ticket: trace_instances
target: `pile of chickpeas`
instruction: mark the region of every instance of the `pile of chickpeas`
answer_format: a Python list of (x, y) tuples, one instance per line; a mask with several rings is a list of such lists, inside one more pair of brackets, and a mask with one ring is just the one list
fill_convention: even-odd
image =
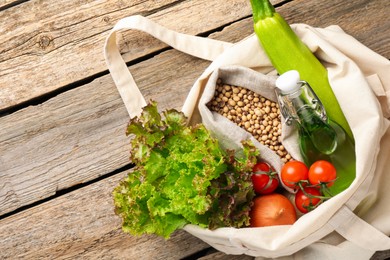
[(285, 163), (293, 158), (291, 156), (286, 150), (281, 141), (281, 116), (278, 104), (252, 91), (242, 87), (225, 84), (220, 80), (218, 80), (214, 97), (208, 105), (209, 109), (222, 115), (235, 123), (250, 133), (262, 144), (268, 147), (279, 155)]

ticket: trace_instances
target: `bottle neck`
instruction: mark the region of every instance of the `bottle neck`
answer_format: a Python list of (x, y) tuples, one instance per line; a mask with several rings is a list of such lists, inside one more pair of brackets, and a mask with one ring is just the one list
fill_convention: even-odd
[(282, 114), (286, 120), (287, 124), (297, 123), (301, 134), (299, 134), (309, 138), (318, 151), (325, 154), (333, 153), (337, 146), (337, 135), (333, 128), (329, 125), (325, 110), (322, 104), (307, 82), (299, 81), (300, 86), (296, 91), (289, 93), (284, 93), (278, 90), (277, 91), (278, 100)]
[(286, 120), (289, 121), (286, 123), (291, 124), (294, 120), (300, 124), (305, 124), (304, 120), (309, 122), (316, 116), (323, 121), (328, 121), (327, 116), (324, 107), (307, 82), (301, 81), (297, 84), (299, 84), (299, 88), (295, 91), (287, 93), (282, 92), (278, 89), (276, 90), (279, 104), (281, 108), (281, 112)]

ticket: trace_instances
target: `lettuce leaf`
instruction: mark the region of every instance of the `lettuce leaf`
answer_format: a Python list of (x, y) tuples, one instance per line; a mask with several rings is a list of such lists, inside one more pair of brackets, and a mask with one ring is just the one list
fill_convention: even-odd
[(141, 116), (130, 120), (127, 130), (127, 135), (132, 135), (130, 158), (136, 165), (135, 169), (114, 189), (113, 194), (116, 213), (123, 218), (123, 230), (133, 235), (150, 234), (156, 234), (168, 238), (172, 232), (190, 223), (205, 227), (215, 228), (223, 226), (231, 226), (240, 227), (248, 224), (249, 219), (248, 214), (254, 194), (249, 174), (256, 160), (257, 152), (252, 143), (244, 142), (241, 155), (237, 157), (234, 151), (225, 151), (221, 149), (217, 140), (212, 138), (208, 130), (201, 124), (194, 126), (187, 126), (187, 119), (182, 112), (174, 110), (165, 111), (160, 115), (155, 102), (151, 102), (143, 110)]
[(255, 195), (251, 179), (251, 173), (253, 168), (257, 161), (258, 152), (253, 144), (249, 141), (244, 141), (242, 151), (240, 151), (240, 155), (234, 154), (234, 151), (230, 151), (229, 171), (222, 173), (219, 178), (213, 180), (208, 190), (208, 192), (212, 197), (213, 204), (209, 211), (210, 212), (209, 223), (209, 228), (214, 229), (225, 226), (238, 228), (250, 225), (249, 220), (249, 213), (252, 206), (252, 201)]

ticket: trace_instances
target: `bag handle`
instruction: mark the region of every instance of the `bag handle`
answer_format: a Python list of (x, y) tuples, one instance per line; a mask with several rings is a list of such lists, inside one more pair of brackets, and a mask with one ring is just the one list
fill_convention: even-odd
[(337, 232), (349, 241), (363, 248), (373, 251), (377, 251), (388, 250), (390, 247), (390, 238), (386, 235), (367, 222), (360, 218), (354, 213), (346, 206), (344, 204), (338, 211), (330, 220), (328, 224), (332, 226), (336, 232)]
[(150, 34), (159, 40), (180, 51), (199, 58), (212, 61), (226, 49), (234, 44), (208, 38), (183, 34), (168, 29), (140, 15), (135, 15), (119, 20), (107, 37), (104, 48), (104, 53), (106, 62), (111, 75), (129, 114), (131, 118), (135, 117), (141, 113), (143, 108), (146, 104), (145, 100), (120, 53), (116, 41), (116, 31), (123, 29), (132, 29), (141, 31)]

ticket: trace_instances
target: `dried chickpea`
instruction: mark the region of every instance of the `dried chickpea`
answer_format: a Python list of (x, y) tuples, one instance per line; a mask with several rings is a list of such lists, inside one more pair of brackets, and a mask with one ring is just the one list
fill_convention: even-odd
[(208, 105), (209, 109), (214, 111), (224, 116), (253, 135), (260, 143), (267, 146), (277, 154), (279, 155), (284, 162), (286, 162), (293, 159), (280, 141), (281, 137), (281, 121), (280, 110), (277, 103), (270, 100), (248, 89), (238, 86), (234, 86), (223, 83), (221, 79), (218, 79), (217, 84), (216, 91), (213, 98)]

